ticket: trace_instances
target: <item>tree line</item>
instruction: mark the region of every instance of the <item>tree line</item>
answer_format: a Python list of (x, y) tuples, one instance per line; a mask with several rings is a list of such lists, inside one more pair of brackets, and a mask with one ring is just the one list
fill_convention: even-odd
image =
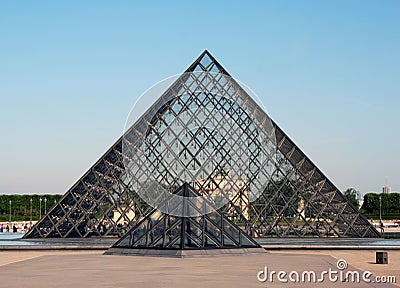
[(360, 210), (362, 214), (369, 218), (379, 218), (381, 209), (382, 219), (400, 219), (400, 194), (398, 193), (381, 194), (373, 193), (368, 193), (364, 195), (364, 202)]
[(379, 218), (381, 214), (382, 219), (392, 220), (393, 219), (400, 219), (400, 193), (379, 194), (381, 193), (368, 193), (364, 195), (364, 201), (362, 207), (359, 207), (357, 199), (357, 190), (353, 188), (349, 188), (343, 193), (350, 203), (351, 203), (357, 208), (359, 208), (361, 213), (368, 218), (380, 219)]
[[(46, 209), (48, 212), (60, 199), (64, 195), (58, 194), (45, 194), (41, 195), (35, 194), (33, 195), (0, 195), (0, 221), (9, 221), (10, 211), (10, 199), (11, 201), (11, 221), (29, 221), (31, 214), (31, 198), (32, 200), (32, 221), (39, 220), (40, 214), (44, 215)], [(356, 208), (359, 208), (361, 213), (368, 218), (372, 218), (379, 219), (381, 209), (382, 219), (400, 219), (400, 194), (398, 193), (383, 194), (373, 193), (368, 193), (364, 195), (364, 202), (361, 208), (358, 206), (357, 195), (357, 190), (353, 188), (350, 188), (343, 192), (345, 196)]]
[(10, 206), (11, 208), (11, 221), (30, 221), (31, 213), (31, 198), (32, 200), (32, 221), (39, 220), (40, 214), (44, 215), (46, 209), (48, 212), (60, 199), (63, 196), (59, 194), (45, 194), (41, 195), (35, 194), (33, 195), (0, 195), (0, 221), (9, 221), (10, 213)]

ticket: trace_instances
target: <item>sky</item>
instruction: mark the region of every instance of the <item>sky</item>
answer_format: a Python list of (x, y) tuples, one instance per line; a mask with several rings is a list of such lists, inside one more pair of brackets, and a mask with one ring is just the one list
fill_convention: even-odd
[(207, 48), (232, 76), (249, 86), (258, 96), (271, 117), (340, 190), (353, 187), (362, 192), (379, 191), (386, 182), (394, 191), (400, 191), (400, 36), (400, 1), (1, 1), (0, 9), (0, 194), (33, 193), (65, 193), (73, 184), (122, 134), (127, 116), (138, 98), (155, 83), (184, 71)]

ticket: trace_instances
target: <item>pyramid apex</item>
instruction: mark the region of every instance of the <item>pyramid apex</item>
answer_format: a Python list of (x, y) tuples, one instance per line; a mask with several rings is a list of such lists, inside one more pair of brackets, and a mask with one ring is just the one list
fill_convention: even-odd
[(200, 55), (193, 63), (185, 72), (206, 72), (221, 73), (230, 76), (229, 74), (222, 66), (212, 55), (206, 48)]

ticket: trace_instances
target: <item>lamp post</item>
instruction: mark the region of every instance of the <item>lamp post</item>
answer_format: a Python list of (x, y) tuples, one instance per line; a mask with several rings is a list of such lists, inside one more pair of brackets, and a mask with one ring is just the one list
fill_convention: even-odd
[(380, 209), (379, 211), (380, 215), (379, 213), (380, 217), (380, 223), (382, 220), (382, 198), (380, 194), (379, 199), (380, 204), (379, 209)]
[(40, 205), (40, 210), (39, 208), (40, 212), (39, 215), (39, 219), (41, 219), (41, 208), (42, 198), (39, 199)]
[(12, 200), (9, 200), (9, 226), (11, 230), (11, 210)]
[(47, 209), (46, 202), (47, 204), (47, 199), (45, 196), (44, 200), (45, 210), (45, 215), (47, 215)]
[(33, 227), (32, 226), (32, 201), (33, 201), (31, 197), (30, 199), (30, 227), (29, 228)]

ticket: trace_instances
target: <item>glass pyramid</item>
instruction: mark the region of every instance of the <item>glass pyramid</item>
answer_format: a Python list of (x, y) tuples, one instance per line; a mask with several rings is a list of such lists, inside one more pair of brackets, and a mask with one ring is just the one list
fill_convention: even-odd
[[(380, 237), (379, 233), (359, 212), (264, 111), (241, 86), (227, 72), (208, 51), (204, 51), (194, 63), (186, 70), (132, 126), (65, 194), (61, 200), (23, 238), (76, 238), (118, 236), (124, 228), (130, 229), (136, 227), (131, 244), (169, 247), (197, 245), (226, 245), (230, 240), (234, 246), (249, 240), (245, 235), (256, 237)], [(178, 210), (174, 208), (173, 202), (166, 205), (164, 200), (174, 193), (178, 197), (181, 190), (194, 192), (204, 198), (196, 213), (196, 204), (188, 206), (189, 210), (181, 203)], [(213, 227), (213, 223), (218, 223), (213, 237), (197, 230), (201, 227)], [(163, 236), (152, 239), (146, 229), (156, 232), (158, 226), (164, 229)], [(220, 232), (226, 223), (234, 234)], [(179, 229), (189, 231), (185, 237), (176, 236)], [(218, 240), (221, 235), (228, 238)], [(139, 237), (140, 232), (147, 236)], [(158, 185), (156, 190), (152, 185)]]
[[(238, 248), (259, 248), (260, 246), (249, 236), (235, 224), (228, 219), (221, 211), (217, 211), (197, 217), (180, 217), (163, 213), (159, 209), (155, 209), (140, 221), (123, 237), (118, 242), (111, 247), (114, 248), (149, 248), (168, 249), (191, 250), (196, 249), (227, 248), (231, 249)], [(174, 195), (179, 195), (185, 197), (194, 197), (199, 196), (198, 192), (192, 188), (189, 184), (185, 183), (175, 191)], [(188, 209), (200, 209), (195, 205), (190, 201), (186, 201), (184, 205)]]

